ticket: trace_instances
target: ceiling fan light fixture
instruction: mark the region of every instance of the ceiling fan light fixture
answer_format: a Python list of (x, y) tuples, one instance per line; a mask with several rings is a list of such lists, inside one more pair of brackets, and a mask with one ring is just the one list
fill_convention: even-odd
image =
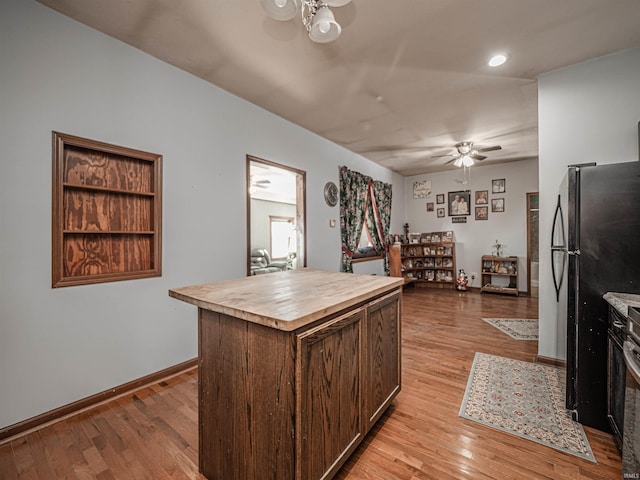
[(471, 151), (473, 144), (472, 142), (461, 142), (457, 144), (456, 143), (455, 147), (460, 155), (467, 155)]
[(456, 167), (461, 167), (463, 163), (463, 161), (462, 156), (456, 159), (453, 164)]
[(337, 39), (341, 33), (341, 27), (336, 21), (330, 7), (339, 7), (348, 4), (352, 0), (260, 0), (263, 9), (268, 16), (276, 20), (285, 21), (292, 19), (298, 13), (300, 13), (302, 22), (311, 40), (317, 43), (328, 43)]
[(333, 13), (327, 4), (321, 3), (313, 17), (312, 23), (308, 33), (311, 40), (317, 43), (328, 43), (337, 39), (341, 33), (341, 27), (335, 20)]
[(488, 60), (488, 65), (491, 67), (497, 67), (502, 65), (509, 59), (508, 55), (501, 53), (500, 53), (491, 57), (489, 61)]
[(351, 0), (325, 0), (324, 3), (331, 7), (340, 7), (345, 5), (351, 2)]
[(461, 161), (462, 163), (465, 167), (469, 167), (475, 164), (474, 160), (469, 155), (464, 155), (461, 157)]
[(298, 11), (300, 0), (260, 0), (263, 9), (268, 16), (276, 20), (282, 21), (286, 21), (294, 18)]

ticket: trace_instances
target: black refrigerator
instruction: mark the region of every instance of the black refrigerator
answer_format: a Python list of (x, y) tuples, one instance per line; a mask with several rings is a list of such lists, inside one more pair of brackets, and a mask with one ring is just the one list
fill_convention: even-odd
[(552, 268), (560, 321), (566, 317), (567, 336), (566, 357), (566, 405), (579, 423), (609, 432), (607, 413), (607, 304), (602, 297), (605, 292), (640, 293), (640, 161), (614, 164), (570, 166), (560, 188), (552, 233)]

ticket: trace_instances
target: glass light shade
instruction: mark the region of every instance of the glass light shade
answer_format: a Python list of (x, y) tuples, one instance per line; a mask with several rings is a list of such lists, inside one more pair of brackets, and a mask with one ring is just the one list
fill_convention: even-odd
[(341, 35), (341, 27), (335, 20), (334, 16), (330, 9), (326, 6), (321, 6), (316, 13), (313, 19), (312, 25), (309, 31), (309, 36), (311, 40), (317, 43), (327, 43), (335, 40)]
[(294, 18), (298, 11), (300, 0), (260, 0), (263, 9), (268, 16), (276, 20), (285, 21)]
[(463, 162), (463, 161), (462, 157), (458, 157), (454, 162), (454, 166), (457, 167), (461, 167)]
[(351, 0), (324, 0), (323, 4), (324, 3), (331, 7), (340, 7), (345, 5), (351, 2)]
[(474, 164), (474, 160), (469, 156), (468, 155), (464, 155), (461, 159), (464, 166), (469, 167), (473, 165)]

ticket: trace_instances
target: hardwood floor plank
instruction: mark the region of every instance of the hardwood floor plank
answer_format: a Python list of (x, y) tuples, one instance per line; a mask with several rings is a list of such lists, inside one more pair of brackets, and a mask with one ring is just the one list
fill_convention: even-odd
[(7, 443), (0, 446), (0, 480), (16, 480), (19, 478), (17, 468), (14, 459), (13, 449), (11, 443)]
[[(480, 352), (533, 362), (537, 352), (537, 341), (516, 341), (485, 322), (480, 318), (537, 318), (537, 299), (413, 288), (403, 294), (402, 342), (403, 348), (402, 391), (335, 478), (341, 480), (443, 480), (574, 479), (609, 480), (621, 477), (621, 460), (611, 435), (589, 428), (585, 430), (598, 463), (593, 463), (476, 423), (458, 416), (475, 353)], [(197, 369), (191, 370), (154, 384), (0, 446), (0, 480), (115, 479), (140, 479), (205, 480), (198, 472), (198, 434)]]

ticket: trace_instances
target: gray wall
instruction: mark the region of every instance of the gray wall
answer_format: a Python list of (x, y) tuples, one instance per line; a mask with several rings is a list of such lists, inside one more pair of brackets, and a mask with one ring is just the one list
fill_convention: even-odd
[[(463, 180), (463, 169), (433, 174), (407, 177), (405, 181), (406, 197), (406, 216), (411, 232), (454, 231), (456, 246), (456, 269), (464, 269), (471, 283), (471, 273), (480, 273), (481, 255), (490, 255), (497, 239), (504, 247), (504, 255), (519, 257), (518, 288), (522, 291), (526, 291), (527, 245), (527, 227), (526, 194), (538, 190), (537, 160), (529, 160), (496, 165), (489, 165), (471, 169), (470, 184), (462, 185), (455, 180)], [(448, 214), (447, 193), (461, 190), (471, 190), (470, 214), (465, 224), (453, 224)], [(487, 220), (475, 220), (475, 208), (474, 195), (477, 190), (489, 190), (489, 215)], [(432, 188), (432, 195), (426, 199), (413, 199), (413, 182), (430, 179)], [(445, 194), (445, 203), (433, 207), (444, 207), (446, 217), (437, 219), (436, 211), (426, 212), (426, 202), (436, 203), (436, 194)], [(491, 213), (491, 202), (492, 198), (505, 198), (505, 211), (501, 213)], [(505, 179), (506, 193), (492, 194), (492, 179)], [(475, 287), (481, 287), (481, 281), (478, 275), (471, 285)]]
[[(337, 183), (340, 164), (394, 185), (394, 199), (404, 198), (403, 178), (307, 131), (139, 51), (65, 17), (31, 0), (3, 0), (0, 4), (0, 140), (2, 146), (0, 194), (0, 428), (196, 357), (196, 308), (169, 298), (167, 289), (246, 275), (246, 154), (307, 171), (308, 266), (336, 271), (340, 264), (340, 228), (329, 228), (329, 219), (338, 219), (338, 207), (330, 208), (323, 202), (323, 186), (328, 180)], [(51, 134), (54, 130), (163, 155), (163, 277), (57, 289), (51, 289)], [(399, 230), (404, 219), (403, 202), (396, 201), (392, 213), (392, 229)]]
[(560, 320), (557, 309), (551, 271), (550, 252), (551, 229), (559, 186), (569, 164), (594, 162), (601, 164), (638, 161), (638, 122), (640, 118), (640, 49), (634, 49), (607, 56), (543, 75), (539, 80), (539, 130), (540, 210), (540, 283), (539, 306), (540, 327), (539, 354), (546, 357), (566, 359), (566, 323)]

